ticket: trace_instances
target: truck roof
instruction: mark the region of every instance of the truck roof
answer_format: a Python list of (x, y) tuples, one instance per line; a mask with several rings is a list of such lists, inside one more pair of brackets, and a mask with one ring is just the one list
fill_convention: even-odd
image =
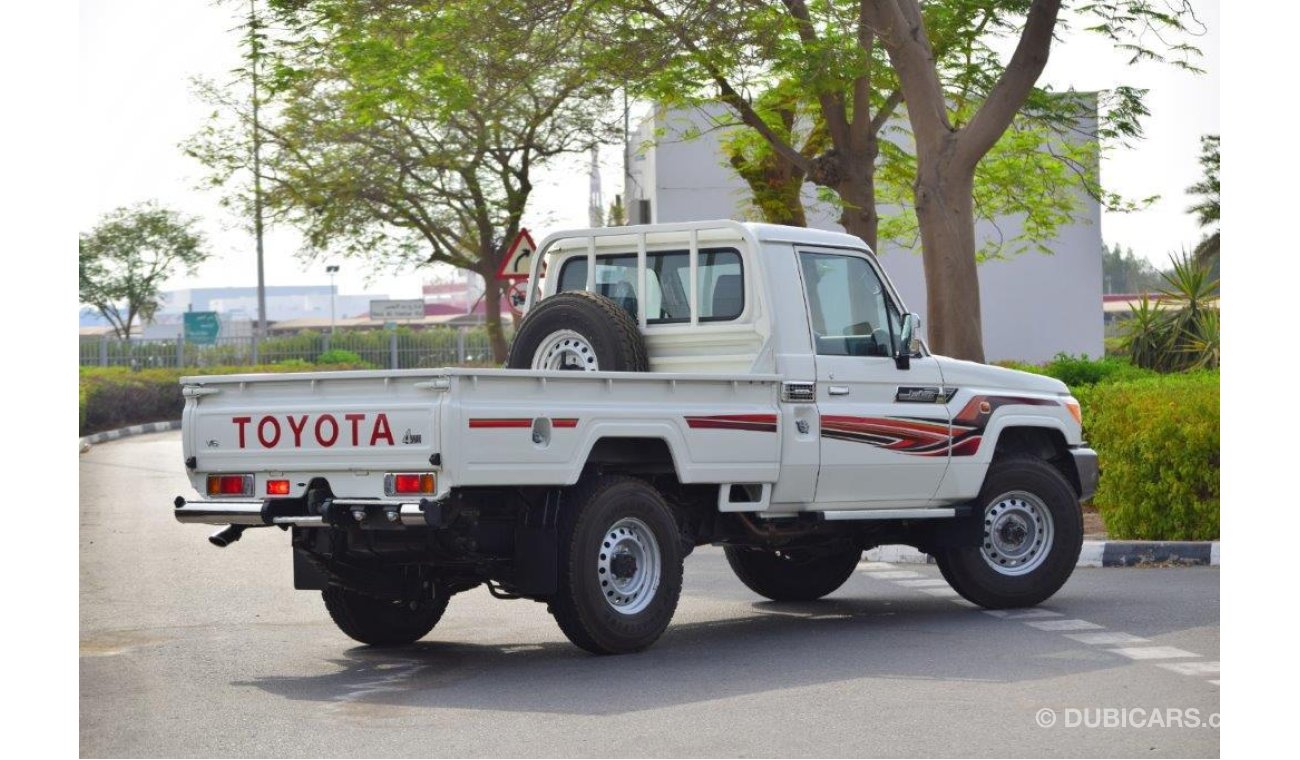
[(672, 223), (663, 223), (616, 227), (567, 229), (549, 234), (540, 247), (556, 252), (585, 248), (588, 236), (597, 236), (596, 244), (601, 246), (627, 244), (643, 234), (659, 237), (676, 233), (686, 234), (693, 230), (700, 231), (700, 242), (740, 234), (742, 229), (761, 242), (786, 242), (847, 248), (871, 251), (862, 239), (846, 233), (794, 226), (720, 219)]

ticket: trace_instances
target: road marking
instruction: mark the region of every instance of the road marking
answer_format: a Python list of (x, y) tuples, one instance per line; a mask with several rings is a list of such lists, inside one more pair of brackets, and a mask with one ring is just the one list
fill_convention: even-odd
[(1012, 620), (1053, 617), (1063, 617), (1063, 613), (1042, 609), (1035, 609), (1025, 610), (984, 610), (985, 614), (998, 618)]
[(1082, 619), (1064, 619), (1060, 620), (1026, 621), (1025, 624), (1039, 630), (1060, 632), (1067, 631), (1090, 630), (1101, 629), (1105, 627)]
[(1158, 663), (1159, 666), (1168, 670), (1184, 675), (1192, 676), (1203, 675), (1218, 675), (1220, 672), (1220, 663), (1216, 661), (1212, 662), (1206, 661), (1193, 661), (1189, 662), (1169, 663)]
[(1170, 646), (1154, 646), (1152, 647), (1127, 647), (1111, 649), (1109, 651), (1137, 660), (1171, 659), (1187, 657), (1191, 658), (1200, 657), (1200, 655)]
[(931, 587), (945, 587), (949, 585), (944, 579), (927, 578), (915, 580), (903, 580), (895, 581), (900, 585), (914, 588)]
[(948, 587), (944, 587), (942, 588), (920, 588), (918, 590), (929, 595), (939, 597), (953, 597), (958, 596), (958, 592)]
[(868, 572), (876, 570), (891, 570), (895, 569), (895, 565), (883, 562), (864, 561), (860, 561), (857, 566), (863, 570)]
[(1104, 632), (1065, 634), (1066, 637), (1086, 645), (1110, 645), (1134, 643), (1147, 643), (1148, 639), (1121, 632), (1104, 631)]
[(921, 574), (916, 572), (903, 570), (894, 570), (896, 571), (873, 572), (866, 572), (870, 577), (889, 580), (911, 578), (922, 578)]
[(948, 601), (970, 608), (974, 608), (978, 609), (978, 605), (958, 596), (959, 597), (950, 598)]
[(1214, 680), (1209, 680), (1208, 683), (1218, 686), (1220, 685), (1220, 681), (1216, 679)]

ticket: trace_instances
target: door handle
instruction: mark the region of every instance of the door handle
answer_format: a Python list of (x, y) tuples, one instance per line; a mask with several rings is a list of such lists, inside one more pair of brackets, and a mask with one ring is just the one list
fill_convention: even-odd
[(841, 386), (833, 385), (828, 387), (828, 394), (832, 396), (841, 396), (848, 395), (850, 391), (848, 386)]

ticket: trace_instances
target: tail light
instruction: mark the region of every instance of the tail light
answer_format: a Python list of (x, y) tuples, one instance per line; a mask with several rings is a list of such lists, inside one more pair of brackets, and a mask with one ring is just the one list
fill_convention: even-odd
[(429, 472), (424, 473), (390, 473), (385, 476), (385, 491), (388, 496), (422, 494), (434, 494), (436, 490), (436, 474)]
[(290, 480), (274, 479), (266, 481), (266, 493), (269, 495), (290, 495)]
[(246, 474), (222, 474), (218, 475), (208, 475), (207, 480), (207, 495), (222, 496), (251, 496), (253, 492), (253, 476)]

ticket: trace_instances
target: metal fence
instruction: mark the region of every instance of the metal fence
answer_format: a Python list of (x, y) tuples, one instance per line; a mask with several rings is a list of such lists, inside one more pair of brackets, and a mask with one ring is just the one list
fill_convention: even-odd
[(218, 339), (212, 346), (187, 343), (180, 337), (169, 339), (135, 339), (125, 341), (109, 336), (81, 339), (79, 348), (80, 366), (189, 367), (231, 366), (299, 362), (310, 364), (340, 362), (339, 354), (330, 352), (346, 351), (358, 355), (361, 361), (379, 368), (403, 369), (436, 367), (459, 364), (493, 362), (487, 330), (481, 327), (446, 327), (415, 330), (400, 328), (393, 330), (354, 330), (329, 333), (304, 332), (296, 335), (272, 336), (256, 341), (250, 336)]

